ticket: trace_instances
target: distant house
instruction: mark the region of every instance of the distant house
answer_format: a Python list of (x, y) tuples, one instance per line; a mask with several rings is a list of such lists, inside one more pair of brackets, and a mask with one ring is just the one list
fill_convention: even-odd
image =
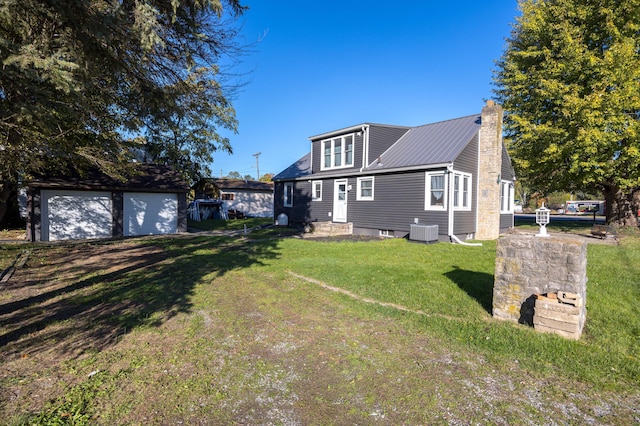
[(355, 234), (375, 236), (407, 237), (413, 229), (423, 225), (436, 230), (438, 240), (494, 239), (513, 225), (515, 175), (502, 139), (503, 108), (489, 101), (480, 114), (414, 127), (364, 123), (310, 137), (312, 151), (274, 177), (274, 216), (286, 215), (287, 223), (328, 223), (349, 225), (346, 229)]
[(239, 211), (250, 217), (273, 217), (273, 190), (274, 186), (273, 182), (248, 181), (237, 179), (225, 179), (203, 178), (192, 186), (196, 199), (218, 199), (222, 201), (226, 211), (233, 210)]
[(186, 231), (186, 195), (189, 185), (170, 167), (152, 164), (140, 164), (137, 173), (124, 182), (110, 177), (96, 170), (91, 170), (84, 176), (43, 176), (27, 182), (27, 239), (31, 241), (46, 241), (168, 234)]

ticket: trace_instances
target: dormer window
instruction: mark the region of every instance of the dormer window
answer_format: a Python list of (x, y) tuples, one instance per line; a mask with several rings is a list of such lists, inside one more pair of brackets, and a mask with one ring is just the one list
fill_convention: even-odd
[(321, 169), (324, 170), (349, 167), (353, 167), (353, 153), (354, 135), (352, 134), (342, 136), (329, 139), (322, 141), (323, 160)]

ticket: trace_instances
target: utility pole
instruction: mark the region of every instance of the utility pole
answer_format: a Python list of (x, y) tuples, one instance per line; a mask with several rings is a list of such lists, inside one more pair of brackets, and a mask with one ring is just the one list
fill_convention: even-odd
[(255, 180), (259, 180), (260, 179), (259, 166), (259, 157), (261, 154), (261, 152), (259, 152), (252, 155), (256, 158), (256, 165), (257, 175), (257, 179)]

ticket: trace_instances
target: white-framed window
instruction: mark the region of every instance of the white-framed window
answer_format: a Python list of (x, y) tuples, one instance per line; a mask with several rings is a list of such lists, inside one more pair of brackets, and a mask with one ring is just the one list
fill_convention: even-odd
[(321, 143), (323, 159), (321, 165), (321, 170), (350, 167), (353, 166), (354, 139), (354, 134), (351, 134), (324, 140)]
[(470, 174), (458, 172), (453, 172), (453, 206), (454, 210), (471, 210), (471, 196), (472, 190), (471, 181), (472, 179)]
[(374, 177), (361, 177), (357, 179), (357, 189), (356, 200), (363, 201), (370, 201), (374, 200)]
[(233, 196), (236, 194), (232, 193), (222, 193), (221, 196), (221, 200), (229, 201), (233, 201), (235, 197)]
[(500, 213), (514, 213), (514, 186), (512, 182), (507, 181), (503, 181), (499, 184), (501, 185), (500, 192)]
[(293, 207), (293, 183), (291, 182), (286, 182), (288, 183), (284, 183), (284, 191), (283, 198), (284, 196), (283, 203), (284, 207)]
[(322, 201), (322, 181), (313, 181), (312, 184), (312, 201)]
[(436, 172), (426, 172), (425, 190), (425, 210), (446, 210), (447, 202), (447, 174), (443, 171)]

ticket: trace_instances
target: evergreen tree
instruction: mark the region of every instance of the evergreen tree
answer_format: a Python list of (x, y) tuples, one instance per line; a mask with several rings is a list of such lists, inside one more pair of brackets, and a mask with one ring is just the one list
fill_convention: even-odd
[(521, 0), (519, 6), (522, 13), (516, 22), (494, 76), (496, 100), (505, 107), (505, 137), (519, 176), (525, 179), (530, 186), (544, 192), (554, 191), (601, 190), (606, 197), (608, 222), (623, 226), (637, 226), (636, 219), (640, 202), (640, 0)]
[(60, 170), (96, 166), (115, 176), (122, 173), (135, 151), (145, 151), (146, 159), (174, 165), (191, 181), (210, 173), (206, 165), (212, 161), (211, 153), (219, 149), (231, 152), (229, 140), (218, 133), (216, 129), (238, 130), (235, 112), (229, 100), (232, 85), (227, 86), (219, 65), (224, 56), (236, 58), (240, 52), (234, 20), (246, 10), (237, 0), (3, 0), (0, 5), (0, 190), (15, 184), (15, 178), (50, 169)]

